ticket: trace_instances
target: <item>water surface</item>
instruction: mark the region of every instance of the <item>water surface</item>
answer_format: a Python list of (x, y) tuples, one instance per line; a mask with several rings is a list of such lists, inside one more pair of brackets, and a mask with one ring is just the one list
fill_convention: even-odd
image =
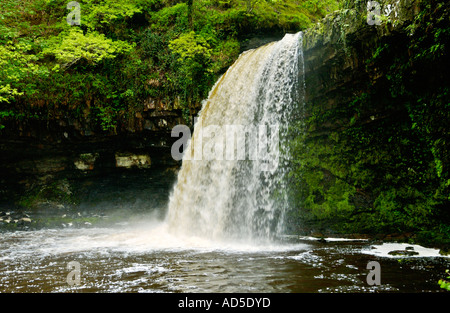
[[(440, 291), (437, 281), (450, 265), (449, 259), (440, 257), (392, 258), (370, 254), (372, 244), (365, 241), (337, 241), (322, 243), (314, 240), (293, 238), (279, 242), (261, 244), (241, 242), (220, 242), (194, 237), (177, 237), (167, 232), (167, 226), (164, 222), (148, 220), (142, 217), (140, 222), (126, 222), (108, 226), (77, 229), (51, 229), (3, 233), (0, 245), (0, 292), (206, 292), (261, 292), (268, 293), (289, 292), (407, 292)], [(381, 268), (381, 286), (369, 286), (365, 280), (369, 272), (366, 268), (368, 261), (379, 261)], [(80, 264), (80, 284), (71, 286), (67, 279), (72, 269), (66, 267), (74, 260)]]

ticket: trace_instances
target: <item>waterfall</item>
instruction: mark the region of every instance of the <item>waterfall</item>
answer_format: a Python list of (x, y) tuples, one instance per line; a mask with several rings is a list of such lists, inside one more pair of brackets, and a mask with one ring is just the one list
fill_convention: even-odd
[(178, 179), (170, 197), (167, 218), (169, 230), (177, 234), (197, 236), (212, 239), (237, 239), (257, 241), (270, 239), (280, 234), (283, 230), (284, 215), (287, 209), (286, 184), (289, 151), (285, 143), (289, 121), (301, 105), (303, 68), (302, 33), (286, 34), (282, 40), (242, 53), (238, 59), (217, 82), (210, 92), (208, 99), (204, 101), (194, 127), (194, 132), (184, 152), (182, 166), (178, 174)]

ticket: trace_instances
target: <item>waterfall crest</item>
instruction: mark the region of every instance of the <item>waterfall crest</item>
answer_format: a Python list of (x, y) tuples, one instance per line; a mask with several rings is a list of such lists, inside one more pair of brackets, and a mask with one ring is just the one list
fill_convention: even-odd
[(183, 158), (182, 166), (178, 174), (178, 179), (170, 197), (167, 218), (169, 230), (174, 233), (216, 239), (266, 240), (278, 235), (283, 231), (283, 222), (287, 204), (285, 190), (288, 167), (286, 137), (289, 120), (298, 109), (304, 87), (300, 80), (303, 74), (302, 33), (286, 35), (282, 40), (242, 53), (238, 59), (217, 82), (204, 102)]

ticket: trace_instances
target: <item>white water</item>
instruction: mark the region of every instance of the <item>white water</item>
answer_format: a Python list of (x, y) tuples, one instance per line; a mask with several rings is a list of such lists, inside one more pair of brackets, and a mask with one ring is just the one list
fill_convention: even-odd
[[(185, 153), (177, 183), (170, 198), (167, 220), (170, 231), (175, 234), (201, 237), (211, 239), (225, 239), (258, 241), (269, 239), (283, 232), (283, 219), (287, 204), (287, 200), (284, 194), (287, 169), (285, 139), (289, 118), (296, 110), (299, 102), (302, 86), (298, 78), (303, 67), (302, 54), (302, 33), (287, 34), (281, 41), (266, 45), (257, 49), (244, 52), (230, 69), (224, 74), (211, 91), (209, 97), (204, 103), (197, 122), (193, 136)], [(232, 134), (223, 133), (227, 126), (237, 125), (247, 132), (246, 158), (239, 158), (238, 144), (234, 145)], [(216, 157), (210, 158), (203, 157), (208, 153)], [(212, 128), (216, 129), (214, 136), (210, 132)], [(260, 129), (266, 129), (266, 134)]]
[(214, 240), (193, 236), (179, 236), (171, 234), (167, 229), (167, 223), (144, 219), (140, 222), (133, 222), (126, 225), (117, 225), (104, 228), (86, 228), (81, 230), (76, 228), (62, 229), (46, 229), (35, 231), (23, 231), (11, 232), (2, 234), (2, 241), (0, 245), (0, 262), (11, 261), (29, 258), (42, 258), (69, 255), (76, 253), (88, 255), (119, 253), (125, 253), (130, 255), (163, 252), (173, 252), (194, 251), (198, 253), (216, 252), (239, 253), (273, 252), (273, 253), (304, 249), (308, 246), (303, 243), (291, 244), (269, 244), (262, 246), (257, 246), (249, 244)]
[(366, 249), (362, 250), (362, 254), (374, 255), (374, 256), (390, 258), (405, 258), (405, 256), (394, 255), (390, 255), (389, 252), (394, 251), (405, 251), (409, 247), (413, 251), (417, 253), (417, 255), (410, 255), (409, 257), (417, 258), (418, 257), (422, 258), (423, 257), (433, 257), (450, 258), (450, 256), (446, 256), (439, 254), (440, 249), (428, 248), (418, 245), (403, 243), (384, 243), (380, 245), (372, 245)]

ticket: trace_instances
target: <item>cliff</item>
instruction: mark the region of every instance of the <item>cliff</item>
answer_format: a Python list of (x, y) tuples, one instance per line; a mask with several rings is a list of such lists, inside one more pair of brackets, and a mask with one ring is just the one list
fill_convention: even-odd
[(305, 106), (306, 118), (297, 125), (305, 131), (293, 143), (294, 161), (292, 197), (296, 207), (290, 216), (293, 229), (307, 233), (311, 231), (376, 233), (406, 233), (410, 236), (446, 241), (448, 234), (449, 216), (445, 209), (449, 204), (449, 128), (445, 120), (449, 119), (448, 102), (448, 48), (446, 44), (449, 34), (446, 24), (450, 13), (448, 3), (436, 1), (381, 1), (380, 19), (373, 23), (367, 17), (371, 12), (364, 3), (329, 15), (322, 22), (307, 30), (304, 35), (305, 78), (306, 84)]

